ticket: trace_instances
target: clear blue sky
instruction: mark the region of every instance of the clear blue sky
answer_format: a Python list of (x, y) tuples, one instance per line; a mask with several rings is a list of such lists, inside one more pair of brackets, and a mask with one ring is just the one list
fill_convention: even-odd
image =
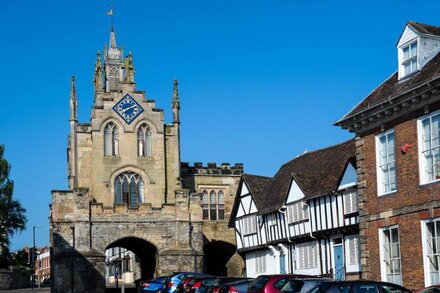
[(3, 68), (0, 72), (0, 142), (6, 146), (6, 157), (12, 165), (11, 177), (15, 183), (15, 195), (27, 209), (28, 229), (12, 238), (12, 250), (32, 244), (32, 225), (42, 225), (37, 231), (37, 245), (49, 244), (48, 220), (52, 189), (67, 189), (66, 145), (68, 132), (69, 77), (76, 75), (80, 122), (89, 122), (93, 97), (92, 76), (97, 50), (102, 50), (109, 37), (110, 21), (105, 11), (113, 4), (118, 45), (123, 45), (126, 54), (133, 52), (138, 89), (146, 90), (148, 99), (155, 99), (159, 108), (165, 108), (167, 123), (171, 120), (170, 109), (173, 79), (178, 79), (181, 100), (182, 142), (182, 160), (191, 162), (243, 162), (247, 173), (272, 176), (281, 165), (306, 149), (311, 150), (339, 143), (354, 135), (331, 125), (397, 69), (396, 44), (407, 20), (412, 20), (440, 26), (440, 1), (328, 1), (300, 0), (242, 1), (233, 0), (212, 1), (84, 0), (66, 1), (46, 0), (32, 1), (0, 0), (0, 53)]

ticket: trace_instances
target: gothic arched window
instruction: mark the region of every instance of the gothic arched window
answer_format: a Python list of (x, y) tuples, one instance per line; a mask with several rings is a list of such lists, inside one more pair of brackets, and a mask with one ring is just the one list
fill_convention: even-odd
[(119, 132), (117, 127), (114, 123), (110, 122), (106, 126), (104, 130), (104, 155), (107, 156), (118, 156), (119, 154)]
[(138, 156), (141, 157), (151, 156), (152, 154), (151, 139), (151, 131), (148, 125), (144, 124), (139, 127), (137, 134), (138, 144)]
[(212, 190), (209, 194), (206, 190), (202, 190), (202, 216), (204, 220), (224, 220), (224, 193), (221, 189), (220, 191)]
[(131, 172), (127, 172), (119, 175), (115, 178), (114, 188), (115, 196), (115, 204), (126, 204), (130, 208), (136, 208), (139, 203), (144, 203), (144, 184), (141, 176), (135, 173)]

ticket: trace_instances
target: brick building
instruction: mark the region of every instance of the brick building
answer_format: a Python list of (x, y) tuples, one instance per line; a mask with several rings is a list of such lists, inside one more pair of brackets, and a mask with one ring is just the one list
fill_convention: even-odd
[(362, 278), (380, 280), (397, 283), (412, 289), (440, 283), (440, 134), (440, 28), (415, 22), (407, 22), (397, 44), (398, 66), (397, 71), (376, 88), (347, 114), (335, 124), (356, 134), (356, 145), (360, 219)]
[(50, 273), (50, 249), (48, 246), (44, 246), (46, 247), (41, 248), (37, 253), (35, 264), (35, 274), (36, 284), (40, 284), (49, 279), (50, 279), (51, 274)]

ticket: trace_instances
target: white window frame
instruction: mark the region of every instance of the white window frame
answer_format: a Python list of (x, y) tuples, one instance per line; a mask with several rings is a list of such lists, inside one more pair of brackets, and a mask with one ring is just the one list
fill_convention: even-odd
[(349, 214), (358, 212), (358, 195), (357, 190), (352, 190), (350, 191), (346, 191), (343, 193), (344, 205), (344, 214)]
[[(400, 238), (401, 240), (399, 226), (397, 225), (379, 229), (379, 239), (380, 259), (381, 277), (382, 281), (394, 283), (400, 285), (402, 285), (402, 264), (401, 260), (402, 256), (400, 245)], [(396, 279), (390, 280), (387, 277), (387, 267), (389, 266), (390, 262), (388, 262), (387, 253), (385, 249), (385, 232), (390, 231), (395, 229), (397, 229), (399, 238), (398, 245), (399, 256), (397, 257), (390, 257), (390, 259), (399, 261), (400, 263), (400, 280)]]
[[(427, 150), (424, 150), (423, 133), (423, 121), (430, 118), (431, 122), (434, 116), (440, 115), (440, 111), (436, 111), (427, 115), (420, 117), (417, 122), (418, 138), (419, 162), (419, 169), (420, 183), (421, 185), (430, 183), (435, 182), (440, 180), (440, 178), (436, 179), (437, 175), (436, 174), (436, 165), (440, 167), (440, 157), (436, 164), (433, 157), (433, 164), (431, 170), (433, 174), (431, 180), (429, 173), (425, 172), (429, 167), (425, 158), (424, 153)], [(438, 147), (430, 148), (431, 151), (436, 148), (440, 148), (440, 142)], [(431, 133), (432, 133), (432, 123), (430, 122)]]
[(299, 244), (296, 245), (296, 254), (298, 259), (297, 261), (298, 269), (301, 270), (314, 269), (318, 267), (318, 244), (317, 240), (312, 242), (308, 242)]
[(358, 234), (354, 235), (345, 236), (345, 246), (346, 264), (345, 262), (346, 268), (346, 272), (360, 272), (361, 268), (360, 261), (360, 237)]
[[(376, 163), (377, 185), (377, 192), (378, 196), (380, 196), (396, 192), (397, 190), (397, 176), (396, 161), (396, 157), (395, 136), (394, 129), (390, 129), (388, 130), (376, 135)], [(380, 140), (382, 137), (386, 137), (385, 150), (387, 151), (386, 158), (387, 160), (389, 157), (388, 150), (390, 149), (388, 137), (392, 134), (394, 137), (394, 143), (392, 149), (394, 152), (394, 161), (388, 162), (381, 164), (381, 156), (380, 152), (381, 148), (381, 144)], [(389, 190), (386, 190), (384, 182), (385, 178), (385, 173), (382, 168), (385, 166), (388, 168), (388, 179), (391, 183), (390, 177), (391, 179), (391, 170), (390, 172), (391, 167), (394, 167), (394, 173), (395, 189), (392, 189), (390, 183), (388, 183), (389, 187)]]
[(248, 215), (244, 217), (243, 218), (243, 223), (242, 221), (243, 227), (243, 236), (245, 236), (255, 234), (257, 233), (257, 218), (256, 214), (252, 214), (254, 215)]
[[(435, 219), (430, 219), (421, 221), (422, 243), (423, 259), (424, 267), (424, 271), (425, 287), (427, 287), (439, 283), (437, 282), (433, 282), (431, 278), (431, 265), (430, 267), (431, 262), (430, 255), (432, 255), (430, 247), (432, 246), (428, 243), (428, 237), (429, 233), (427, 225), (434, 222), (434, 226), (437, 222), (440, 222), (440, 218), (433, 218)], [(439, 238), (440, 232), (440, 231), (437, 231), (437, 238)], [(437, 278), (439, 278), (440, 280), (440, 270), (439, 270)], [(440, 251), (436, 253), (437, 256), (440, 255)]]
[(288, 224), (291, 224), (304, 221), (309, 220), (309, 206), (303, 201), (298, 201), (298, 202), (291, 204), (290, 203), (287, 207), (287, 214)]
[(266, 255), (265, 251), (259, 251), (255, 252), (255, 273), (257, 274), (261, 274), (266, 272)]
[[(419, 66), (418, 62), (419, 48), (418, 40), (416, 39), (401, 47), (401, 52), (402, 60), (401, 64), (403, 73), (402, 76), (405, 77), (410, 75), (417, 71)], [(410, 53), (412, 52), (411, 47), (416, 44), (415, 56)], [(405, 60), (405, 55), (404, 50), (407, 49), (408, 47), (408, 52), (409, 56)], [(405, 72), (405, 65), (409, 63), (409, 72)], [(415, 68), (413, 68), (413, 61), (415, 61)]]

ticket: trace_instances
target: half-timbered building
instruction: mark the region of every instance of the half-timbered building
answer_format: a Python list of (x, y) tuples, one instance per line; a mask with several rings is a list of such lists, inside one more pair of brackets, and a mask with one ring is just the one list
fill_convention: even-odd
[(357, 178), (355, 160), (355, 142), (351, 140), (337, 145), (304, 154), (284, 164), (273, 177), (267, 177), (245, 174), (241, 178), (230, 219), (229, 225), (235, 228), (237, 247), (238, 252), (244, 257), (246, 264), (246, 275), (251, 278), (261, 274), (288, 273), (296, 273), (331, 276), (339, 279), (358, 278), (360, 272), (359, 231), (358, 223), (359, 219), (357, 204)]

